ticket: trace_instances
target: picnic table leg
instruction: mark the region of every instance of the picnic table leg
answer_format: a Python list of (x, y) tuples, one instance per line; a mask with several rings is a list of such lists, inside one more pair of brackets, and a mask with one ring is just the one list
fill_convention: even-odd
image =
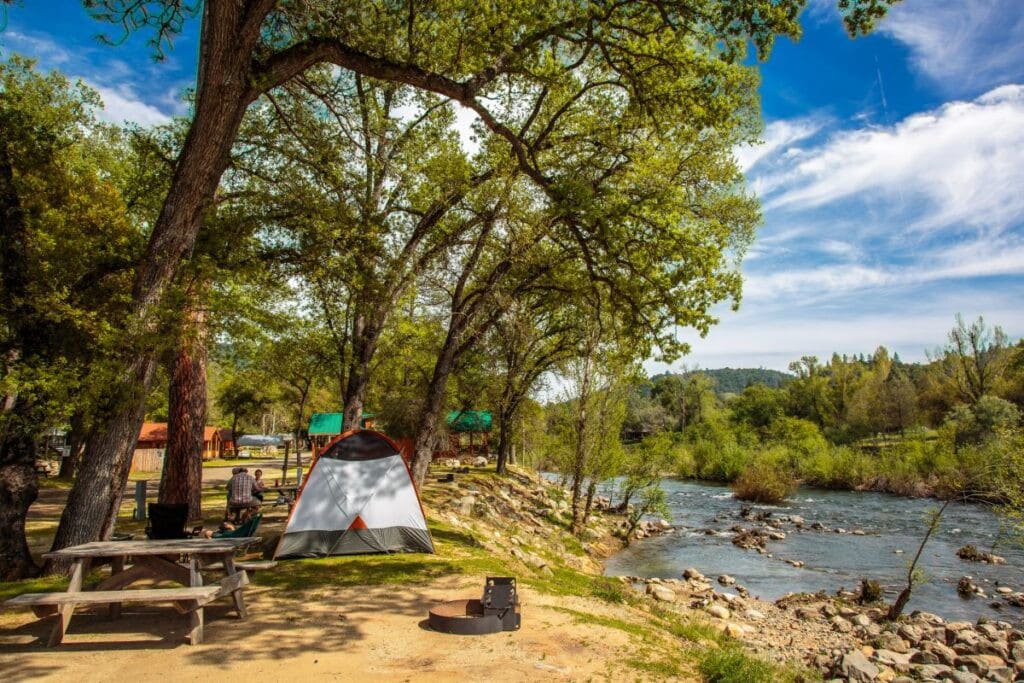
[[(71, 620), (74, 609), (74, 604), (65, 604), (58, 607), (54, 625), (47, 646), (55, 646), (61, 643)], [(76, 558), (73, 564), (67, 592), (71, 593), (80, 592), (84, 576), (90, 561), (86, 558)]]
[[(242, 588), (237, 588), (232, 594), (235, 606), (238, 613), (239, 617), (243, 619), (247, 617), (246, 607), (245, 607)], [(223, 562), (227, 576), (232, 576), (238, 572), (235, 566), (233, 558), (233, 553), (226, 553)]]
[[(125, 559), (122, 555), (121, 557), (115, 557), (111, 559), (111, 578), (125, 571)], [(113, 621), (121, 617), (121, 603), (111, 603), (109, 606), (109, 616)]]
[[(203, 640), (204, 618), (204, 608), (196, 602), (191, 604), (191, 610), (189, 614), (190, 629), (188, 638), (188, 642), (192, 645), (200, 644)], [(189, 557), (189, 585), (192, 587), (203, 586), (203, 580), (201, 572), (200, 559), (197, 555), (193, 555)]]
[(198, 606), (198, 602), (192, 602), (193, 609), (189, 610), (190, 629), (188, 637), (189, 644), (196, 645), (202, 643), (203, 639), (204, 617), (204, 607)]

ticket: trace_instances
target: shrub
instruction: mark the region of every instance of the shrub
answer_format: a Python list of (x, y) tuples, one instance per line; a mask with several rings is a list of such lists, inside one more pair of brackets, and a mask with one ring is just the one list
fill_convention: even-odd
[(710, 650), (701, 662), (699, 668), (702, 679), (708, 683), (774, 683), (780, 680), (779, 672), (770, 664), (746, 654), (739, 647), (724, 647)]
[(865, 578), (861, 580), (860, 589), (857, 600), (861, 604), (870, 604), (880, 602), (883, 597), (883, 591), (879, 581)]
[(795, 491), (797, 485), (789, 470), (767, 459), (763, 458), (753, 463), (744, 470), (732, 485), (735, 497), (741, 500), (772, 504), (777, 504), (782, 502)]

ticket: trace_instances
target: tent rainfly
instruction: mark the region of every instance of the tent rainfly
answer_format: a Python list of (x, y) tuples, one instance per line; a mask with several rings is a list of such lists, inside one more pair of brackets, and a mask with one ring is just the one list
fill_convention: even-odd
[(396, 445), (382, 433), (367, 430), (345, 432), (326, 446), (313, 463), (298, 495), (297, 501), (275, 553), (278, 558), (302, 558), (371, 553), (414, 552), (434, 552), (422, 507), (409, 470)]

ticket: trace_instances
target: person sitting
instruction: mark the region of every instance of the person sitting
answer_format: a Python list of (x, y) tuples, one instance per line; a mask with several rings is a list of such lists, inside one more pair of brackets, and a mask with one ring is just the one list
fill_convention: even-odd
[(255, 478), (249, 474), (247, 468), (235, 468), (239, 472), (234, 473), (228, 483), (228, 507), (229, 515), (234, 515), (235, 521), (244, 521), (251, 515), (253, 511), (259, 508), (259, 503), (253, 497)]
[(264, 493), (266, 486), (262, 477), (263, 473), (261, 469), (256, 469), (252, 493), (252, 497), (262, 504), (264, 500)]

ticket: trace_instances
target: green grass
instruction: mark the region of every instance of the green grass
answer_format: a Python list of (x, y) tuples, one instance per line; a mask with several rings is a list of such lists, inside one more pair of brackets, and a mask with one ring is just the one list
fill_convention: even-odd
[(563, 607), (552, 607), (551, 609), (571, 616), (576, 623), (595, 625), (618, 630), (639, 638), (646, 638), (650, 636), (650, 630), (649, 626), (611, 617), (607, 617)]
[(815, 674), (801, 669), (776, 665), (749, 655), (737, 646), (728, 647), (709, 649), (703, 652), (698, 669), (705, 683), (792, 683), (816, 679)]
[(47, 576), (33, 579), (9, 582), (0, 582), (0, 603), (21, 594), (32, 593), (66, 591), (68, 583), (68, 578), (64, 577)]
[(436, 551), (434, 555), (408, 554), (344, 556), (303, 560), (290, 560), (273, 572), (260, 572), (254, 579), (255, 583), (298, 593), (321, 586), (346, 586), (425, 583), (436, 578), (452, 574), (497, 575), (508, 574), (508, 568), (498, 559), (487, 553), (472, 536), (443, 524), (431, 522), (430, 528)]
[(665, 655), (659, 658), (643, 658), (637, 657), (626, 660), (626, 665), (630, 668), (650, 674), (660, 680), (679, 677), (683, 674), (682, 658), (674, 655)]
[(69, 490), (72, 486), (73, 482), (70, 480), (53, 477), (38, 477), (38, 488), (43, 489)]

